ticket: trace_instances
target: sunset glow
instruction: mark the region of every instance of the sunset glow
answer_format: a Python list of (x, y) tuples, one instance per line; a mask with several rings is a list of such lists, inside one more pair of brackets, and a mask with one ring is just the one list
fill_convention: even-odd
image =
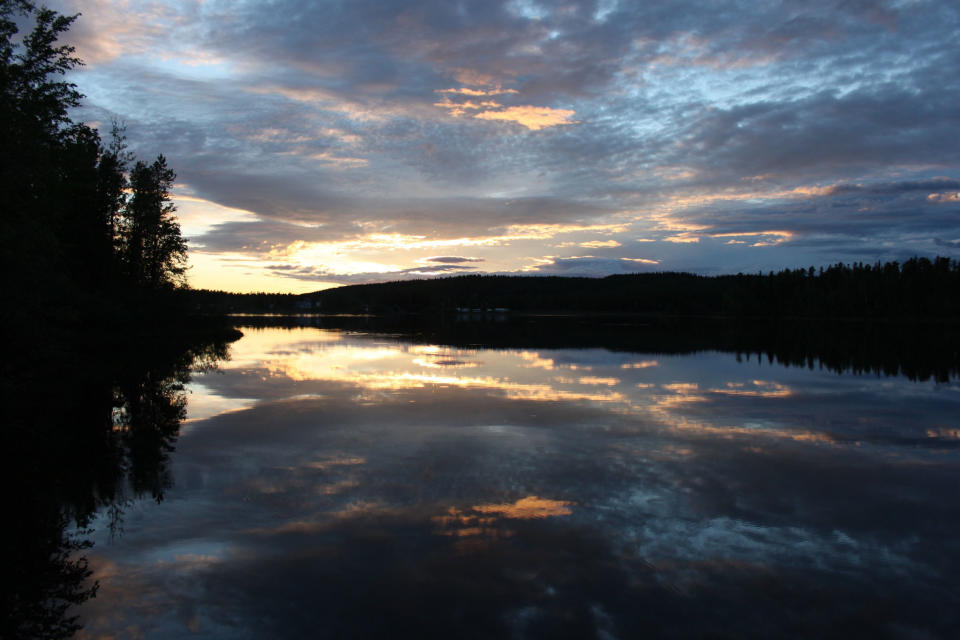
[(558, 4), (503, 2), (333, 6), (289, 0), (267, 5), (169, 0), (163, 2), (58, 0), (51, 5), (66, 14), (83, 13), (66, 37), (86, 64), (68, 76), (86, 96), (75, 117), (107, 131), (112, 120), (124, 121), (133, 152), (148, 157), (164, 152), (178, 176), (176, 201), (190, 246), (192, 286), (235, 290), (310, 291), (345, 284), (475, 273), (600, 276), (641, 271), (689, 271), (710, 275), (861, 261), (901, 260), (916, 255), (957, 257), (960, 246), (960, 158), (952, 141), (960, 138), (956, 46), (960, 17), (953, 2), (738, 6), (724, 1), (709, 11), (685, 1), (662, 7), (613, 2)]

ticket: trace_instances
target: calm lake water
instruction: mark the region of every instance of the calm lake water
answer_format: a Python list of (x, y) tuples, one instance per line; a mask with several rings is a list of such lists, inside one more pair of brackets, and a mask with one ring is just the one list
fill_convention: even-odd
[(79, 609), (82, 637), (178, 638), (429, 637), (823, 637), (951, 637), (960, 623), (960, 502), (960, 384), (792, 367), (721, 352), (667, 355), (589, 348), (488, 349), (442, 346), (391, 336), (312, 328), (246, 328), (219, 370), (196, 374), (188, 385), (187, 414), (168, 465), (172, 485), (159, 500), (130, 500), (113, 534), (106, 511), (94, 521), (88, 560), (101, 589)]

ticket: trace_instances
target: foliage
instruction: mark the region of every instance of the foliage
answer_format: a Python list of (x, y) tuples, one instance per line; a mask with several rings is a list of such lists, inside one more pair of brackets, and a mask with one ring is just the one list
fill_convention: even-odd
[[(268, 301), (273, 307), (260, 311), (313, 310), (328, 313), (368, 313), (381, 314), (428, 313), (485, 314), (500, 309), (530, 313), (630, 313), (637, 314), (773, 318), (960, 319), (960, 264), (942, 256), (931, 259), (916, 257), (903, 262), (846, 265), (838, 264), (816, 270), (812, 267), (766, 274), (743, 274), (709, 277), (685, 273), (658, 273), (617, 275), (600, 278), (506, 276), (472, 276), (348, 286), (305, 295), (286, 301), (281, 310), (279, 300)], [(192, 294), (193, 305), (210, 310), (253, 310), (252, 294), (231, 296), (218, 292), (196, 292)]]
[[(70, 534), (69, 527), (87, 525), (98, 508), (120, 503), (126, 495), (148, 492), (159, 500), (170, 481), (166, 464), (183, 416), (186, 356), (158, 371), (117, 365), (118, 354), (129, 351), (138, 362), (164, 337), (182, 338), (161, 292), (183, 285), (186, 251), (169, 195), (174, 176), (161, 155), (153, 164), (133, 163), (121, 126), (114, 124), (112, 141), (105, 145), (96, 129), (70, 119), (82, 96), (63, 75), (81, 64), (72, 47), (57, 42), (76, 20), (23, 0), (0, 0), (0, 286), (5, 298), (0, 306), (0, 326), (9, 340), (0, 368), (0, 423), (5, 429), (3, 501), (16, 520), (9, 543), (8, 581), (0, 592), (0, 638), (65, 638), (79, 630), (74, 607), (96, 594), (82, 552), (88, 546), (83, 531)], [(139, 333), (141, 320), (148, 319), (159, 336), (146, 342)], [(97, 349), (81, 349), (86, 341), (97, 342)], [(211, 352), (203, 358), (207, 363), (222, 352)], [(140, 247), (134, 260), (130, 247)]]
[(173, 286), (186, 286), (185, 278), (187, 255), (187, 245), (180, 233), (179, 225), (173, 215), (176, 207), (172, 204), (170, 194), (176, 175), (167, 165), (164, 156), (160, 155), (150, 166), (139, 160), (132, 169), (130, 180), (132, 194), (124, 211), (126, 239), (125, 263), (131, 278), (140, 286), (151, 289), (157, 289)]
[[(92, 309), (151, 298), (146, 293), (185, 285), (186, 249), (169, 195), (175, 175), (161, 155), (151, 164), (139, 162), (132, 166), (122, 127), (114, 123), (112, 143), (105, 145), (95, 129), (71, 119), (69, 110), (80, 105), (81, 93), (62, 76), (81, 64), (72, 47), (57, 42), (78, 16), (64, 16), (24, 0), (0, 0), (0, 120), (5, 124), (0, 131), (0, 272), (8, 301), (2, 319), (20, 327), (43, 319), (60, 322), (81, 317)], [(28, 34), (18, 34), (21, 24), (33, 24)]]

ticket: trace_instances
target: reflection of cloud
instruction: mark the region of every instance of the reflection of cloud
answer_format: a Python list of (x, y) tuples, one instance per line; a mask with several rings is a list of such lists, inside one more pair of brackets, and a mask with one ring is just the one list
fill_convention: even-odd
[[(258, 362), (244, 362), (248, 366), (254, 366), (266, 372), (264, 379), (281, 377), (300, 382), (321, 380), (343, 382), (373, 390), (400, 390), (439, 386), (495, 391), (499, 391), (509, 398), (539, 401), (592, 401), (604, 403), (624, 403), (629, 399), (621, 393), (613, 391), (585, 392), (581, 390), (560, 388), (544, 381), (528, 382), (514, 380), (509, 372), (513, 368), (536, 367), (548, 368), (554, 365), (548, 360), (540, 360), (526, 352), (507, 352), (493, 364), (491, 371), (472, 376), (456, 375), (459, 369), (477, 369), (484, 364), (471, 359), (475, 352), (450, 349), (433, 345), (375, 345), (322, 342), (312, 349), (272, 349), (263, 344), (265, 357)], [(619, 383), (615, 378), (595, 378), (586, 377), (579, 384), (613, 386)], [(563, 368), (574, 370), (590, 370), (588, 366), (564, 363)], [(422, 368), (449, 370), (447, 375), (422, 372)], [(243, 361), (246, 352), (239, 348), (236, 358)]]
[(715, 388), (708, 391), (712, 393), (730, 395), (760, 397), (784, 397), (792, 395), (791, 389), (785, 385), (773, 382), (755, 380), (751, 383), (753, 388), (747, 388), (745, 383), (736, 383), (730, 382), (726, 384), (726, 388)]
[(469, 361), (453, 359), (439, 359), (429, 360), (421, 358), (418, 358), (411, 361), (415, 364), (427, 368), (474, 368), (479, 366), (479, 363)]
[(511, 504), (492, 504), (478, 505), (471, 508), (475, 511), (486, 514), (496, 514), (506, 518), (519, 519), (532, 519), (570, 515), (572, 512), (570, 508), (571, 502), (546, 499), (533, 496), (529, 496)]
[[(255, 374), (261, 383), (280, 388), (290, 380), (298, 384), (296, 392), (285, 397), (317, 397), (329, 392), (329, 386), (312, 383), (332, 383), (359, 390), (356, 402), (375, 403), (392, 394), (414, 395), (420, 389), (449, 394), (453, 388), (480, 393), (477, 397), (545, 403), (587, 403), (608, 407), (622, 415), (648, 418), (685, 437), (742, 438), (746, 446), (756, 446), (759, 439), (838, 445), (864, 437), (860, 434), (847, 438), (798, 423), (790, 399), (801, 400), (792, 384), (754, 377), (700, 381), (675, 376), (672, 362), (652, 359), (623, 362), (623, 357), (597, 353), (583, 353), (572, 359), (563, 352), (543, 352), (524, 350), (484, 351), (482, 359), (478, 350), (426, 344), (415, 345), (373, 338), (357, 338), (344, 333), (308, 329), (285, 332), (252, 330), (234, 349), (234, 358), (226, 367), (241, 366)], [(240, 399), (251, 397), (254, 388), (245, 384), (235, 395)], [(951, 431), (929, 431), (926, 437), (947, 439)], [(216, 405), (218, 397), (202, 386), (202, 391)], [(200, 379), (203, 384), (216, 383), (217, 377)], [(224, 399), (223, 405), (248, 401)]]
[(659, 366), (659, 361), (655, 360), (644, 360), (637, 362), (629, 363), (625, 363), (621, 365), (621, 369), (642, 369)]
[(953, 439), (960, 439), (960, 428), (937, 428), (935, 429), (929, 429), (925, 432), (928, 438)]
[(591, 401), (607, 403), (620, 403), (626, 400), (625, 396), (616, 392), (600, 393), (585, 393), (555, 388), (548, 384), (532, 384), (516, 383), (492, 376), (476, 377), (444, 376), (399, 371), (380, 374), (370, 374), (350, 377), (350, 380), (372, 389), (395, 390), (424, 387), (428, 385), (448, 386), (464, 388), (485, 389), (501, 391), (508, 398), (549, 402), (554, 401)]
[(345, 466), (351, 466), (362, 465), (366, 463), (366, 459), (358, 456), (347, 456), (349, 457), (332, 458), (319, 460), (308, 463), (309, 467), (316, 470), (328, 470), (334, 468)]
[(751, 424), (747, 426), (743, 423), (724, 424), (716, 418), (700, 418), (692, 411), (692, 406), (706, 407), (703, 413), (710, 415), (716, 410), (711, 406), (711, 395), (756, 398), (764, 397), (781, 399), (791, 396), (792, 392), (786, 386), (754, 380), (753, 384), (761, 389), (745, 389), (743, 383), (730, 383), (726, 389), (701, 390), (699, 383), (673, 383), (660, 385), (662, 389), (671, 391), (671, 395), (652, 395), (648, 398), (654, 401), (641, 409), (667, 425), (669, 429), (679, 433), (725, 438), (740, 437), (754, 443), (758, 437), (818, 444), (835, 444), (838, 440), (830, 434), (797, 428), (788, 423), (781, 428)]
[[(476, 635), (478, 618), (489, 637), (510, 637), (519, 602), (534, 622), (576, 623), (587, 637), (606, 619), (619, 637), (639, 637), (649, 628), (695, 637), (744, 616), (747, 636), (759, 615), (775, 629), (784, 616), (821, 616), (823, 583), (830, 582), (836, 608), (811, 635), (829, 635), (836, 620), (904, 595), (911, 620), (929, 621), (913, 605), (953, 618), (951, 603), (938, 600), (957, 563), (943, 532), (956, 530), (957, 514), (950, 499), (955, 466), (940, 442), (918, 442), (817, 447), (827, 437), (799, 427), (825, 420), (842, 432), (844, 422), (901, 435), (955, 440), (956, 390), (865, 376), (842, 376), (735, 361), (732, 354), (642, 356), (599, 349), (485, 350), (403, 343), (395, 337), (313, 330), (249, 330), (219, 374), (203, 374), (204, 393), (258, 393), (259, 406), (210, 421), (180, 440), (177, 455), (177, 494), (162, 505), (144, 505), (119, 545), (103, 545), (103, 552), (120, 556), (115, 568), (97, 572), (105, 588), (86, 611), (91, 636), (119, 635), (135, 621), (146, 635), (185, 635), (189, 620), (205, 636), (309, 637), (321, 624), (338, 625), (330, 635), (385, 637), (409, 619), (410, 601), (460, 602), (441, 627), (434, 617), (415, 617), (420, 637)], [(498, 387), (566, 389), (547, 367), (526, 367), (533, 362), (592, 367), (596, 378), (619, 377), (622, 402), (602, 405), (587, 401), (515, 402), (511, 393), (477, 393), (469, 386), (366, 394), (365, 383), (412, 370), (412, 360), (466, 360), (468, 352), (478, 375), (466, 379)], [(926, 418), (896, 414), (876, 422), (890, 406), (904, 412), (915, 405)], [(554, 636), (558, 626), (526, 626), (529, 636)], [(298, 379), (285, 378), (282, 362), (295, 361)], [(641, 389), (636, 378), (661, 383)], [(798, 612), (797, 602), (816, 603)]]
[(190, 423), (207, 419), (215, 416), (245, 409), (254, 405), (256, 400), (252, 398), (226, 398), (212, 393), (210, 389), (199, 383), (194, 382), (187, 386), (188, 395), (187, 418), (183, 423)]
[(431, 521), (438, 527), (434, 533), (461, 538), (474, 538), (468, 546), (458, 545), (460, 551), (476, 551), (485, 547), (492, 541), (512, 537), (516, 532), (503, 526), (503, 520), (541, 520), (546, 518), (570, 515), (572, 502), (546, 499), (535, 496), (529, 496), (512, 503), (475, 505), (464, 510), (451, 506), (444, 515), (431, 517)]
[(555, 363), (553, 359), (541, 357), (539, 353), (527, 350), (519, 352), (520, 358), (526, 362), (520, 366), (531, 368), (541, 368), (547, 370), (553, 370), (555, 367)]

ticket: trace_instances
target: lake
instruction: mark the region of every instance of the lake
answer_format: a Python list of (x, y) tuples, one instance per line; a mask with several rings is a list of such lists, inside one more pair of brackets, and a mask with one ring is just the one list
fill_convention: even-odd
[(805, 366), (784, 366), (771, 357), (707, 349), (672, 354), (585, 346), (487, 346), (372, 331), (241, 326), (245, 336), (230, 346), (230, 358), (193, 375), (185, 388), (186, 414), (170, 452), (163, 489), (98, 511), (86, 535), (94, 546), (83, 552), (100, 587), (97, 596), (75, 609), (83, 638), (505, 637), (509, 638), (762, 637), (950, 637), (960, 623), (960, 503), (960, 384), (952, 377), (915, 378), (829, 369), (812, 357)]

